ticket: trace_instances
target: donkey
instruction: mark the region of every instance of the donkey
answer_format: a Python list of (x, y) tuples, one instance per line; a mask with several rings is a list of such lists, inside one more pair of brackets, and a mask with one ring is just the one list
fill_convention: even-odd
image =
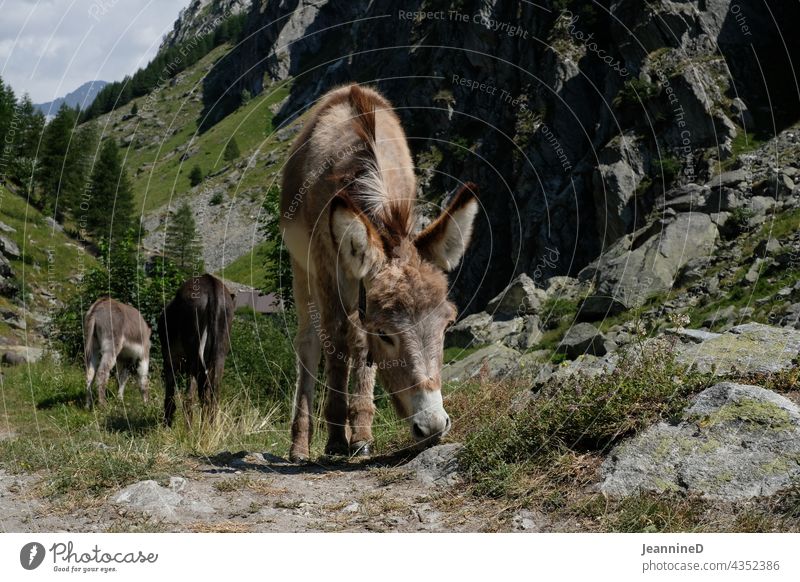
[[(314, 388), (320, 356), (324, 351), (327, 388), (325, 415), (328, 433), (326, 455), (370, 455), (372, 446), (373, 394), (376, 369), (399, 415), (408, 422), (414, 440), (430, 445), (450, 430), (451, 421), (444, 408), (440, 389), (444, 331), (456, 319), (456, 308), (447, 300), (448, 282), (445, 274), (459, 263), (467, 247), (478, 208), (475, 186), (464, 184), (443, 213), (420, 232), (416, 232), (416, 182), (413, 164), (403, 129), (389, 102), (375, 90), (352, 85), (333, 90), (321, 98), (293, 145), (282, 178), (280, 226), (291, 258), (294, 297), (298, 313), (298, 329), (294, 344), (297, 356), (297, 377), (290, 457), (295, 463), (308, 460), (311, 437)], [(352, 395), (347, 391), (351, 367), (355, 377)]]
[(112, 368), (116, 365), (119, 399), (123, 398), (125, 385), (129, 376), (131, 367), (137, 362), (137, 374), (143, 401), (147, 402), (149, 393), (148, 376), (151, 329), (142, 317), (139, 311), (133, 307), (108, 297), (97, 300), (87, 311), (84, 321), (84, 351), (86, 371), (86, 407), (91, 407), (93, 403), (92, 383), (96, 381), (98, 392), (98, 403), (102, 406), (106, 401), (106, 388)]
[(220, 382), (224, 371), (224, 363), (230, 347), (230, 332), (234, 310), (233, 298), (221, 281), (209, 274), (189, 278), (183, 283), (172, 300), (161, 313), (158, 324), (158, 330), (162, 353), (165, 389), (164, 424), (171, 427), (176, 407), (175, 402), (176, 376), (183, 374), (189, 375), (188, 401), (185, 410), (187, 418), (191, 421), (193, 405), (199, 390), (203, 421), (213, 422), (218, 403)]

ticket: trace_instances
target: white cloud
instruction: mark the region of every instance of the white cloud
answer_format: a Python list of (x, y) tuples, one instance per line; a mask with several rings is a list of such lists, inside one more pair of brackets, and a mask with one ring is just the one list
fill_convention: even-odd
[(0, 77), (14, 88), (17, 94), (29, 93), (35, 102), (45, 102), (68, 93), (87, 81), (98, 79), (109, 81), (119, 80), (145, 64), (154, 56), (163, 36), (170, 30), (181, 8), (188, 4), (188, 0), (0, 0)]

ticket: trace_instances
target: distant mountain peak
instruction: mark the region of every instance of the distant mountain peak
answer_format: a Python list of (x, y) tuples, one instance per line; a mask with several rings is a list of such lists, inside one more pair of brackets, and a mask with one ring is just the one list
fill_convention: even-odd
[(102, 88), (109, 83), (105, 81), (99, 80), (92, 80), (84, 83), (77, 88), (66, 95), (49, 102), (37, 104), (33, 105), (48, 118), (54, 116), (64, 102), (71, 107), (79, 106), (82, 109), (87, 109), (92, 103)]

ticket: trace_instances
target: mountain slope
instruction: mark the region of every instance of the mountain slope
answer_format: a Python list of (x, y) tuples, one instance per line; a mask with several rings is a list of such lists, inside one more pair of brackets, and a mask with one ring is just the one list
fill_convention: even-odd
[(48, 117), (54, 116), (62, 104), (66, 103), (69, 107), (79, 107), (84, 110), (89, 107), (101, 89), (108, 84), (106, 81), (98, 80), (85, 82), (78, 88), (64, 96), (46, 103), (34, 104), (34, 107)]

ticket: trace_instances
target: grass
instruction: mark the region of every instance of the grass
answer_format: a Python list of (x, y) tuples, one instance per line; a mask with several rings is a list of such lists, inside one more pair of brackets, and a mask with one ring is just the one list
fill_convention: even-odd
[[(577, 455), (602, 453), (621, 438), (677, 413), (686, 405), (688, 395), (702, 388), (707, 379), (691, 374), (675, 362), (674, 344), (665, 341), (639, 345), (622, 354), (614, 371), (594, 376), (577, 375), (570, 378), (550, 380), (529, 405), (515, 415), (496, 419), (492, 425), (467, 436), (462, 462), (465, 470), (479, 493), (491, 496), (507, 495), (515, 490), (518, 477), (529, 472), (532, 466), (545, 467), (550, 471), (561, 466), (565, 460)], [(679, 383), (674, 378), (684, 378)]]
[[(263, 189), (276, 175), (277, 165), (254, 164), (243, 171), (236, 168), (257, 152), (284, 151), (291, 142), (280, 142), (275, 138), (270, 107), (282, 101), (289, 93), (290, 84), (286, 82), (271, 86), (203, 133), (198, 130), (203, 103), (197, 97), (202, 90), (202, 81), (212, 66), (231, 49), (227, 44), (213, 50), (192, 67), (177, 77), (175, 84), (165, 86), (153, 94), (154, 99), (138, 98), (139, 116), (123, 122), (122, 117), (130, 108), (124, 108), (100, 117), (97, 122), (105, 134), (131, 143), (126, 153), (125, 165), (132, 178), (137, 204), (146, 213), (159, 208), (171, 200), (187, 194), (191, 189), (189, 175), (196, 164), (206, 178), (197, 188), (202, 189), (217, 187), (227, 191), (225, 180), (235, 171), (241, 172), (235, 183), (237, 191), (242, 192), (252, 188)], [(229, 164), (223, 160), (223, 149), (234, 136), (243, 155), (235, 163)], [(189, 155), (182, 161), (184, 153)]]
[(219, 272), (219, 276), (229, 280), (257, 288), (261, 288), (264, 286), (266, 279), (265, 263), (267, 254), (274, 243), (271, 241), (266, 241), (255, 245), (248, 254), (243, 255), (225, 267)]
[[(9, 261), (21, 285), (20, 299), (24, 299), (29, 309), (34, 311), (47, 312), (50, 307), (49, 302), (40, 295), (42, 291), (49, 292), (61, 301), (75, 293), (74, 275), (95, 265), (95, 259), (64, 233), (54, 229), (45, 222), (45, 216), (28, 204), (24, 198), (0, 186), (0, 221), (15, 229), (14, 233), (1, 233), (18, 245), (22, 256)], [(0, 335), (6, 336), (16, 333), (5, 326), (0, 329)], [(5, 298), (0, 298), (0, 308), (8, 307), (11, 303)]]

